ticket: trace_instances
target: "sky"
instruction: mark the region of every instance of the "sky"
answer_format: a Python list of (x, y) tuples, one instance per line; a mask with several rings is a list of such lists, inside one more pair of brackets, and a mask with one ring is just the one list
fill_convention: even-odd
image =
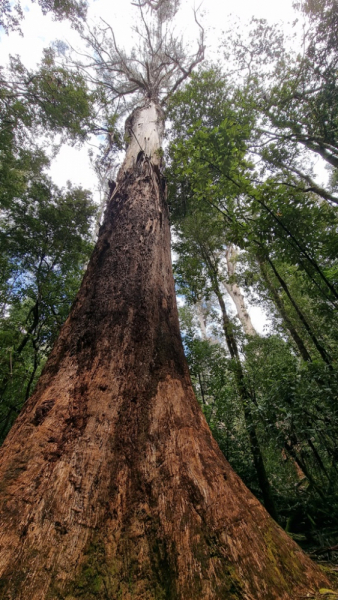
[[(185, 42), (191, 41), (198, 35), (193, 16), (193, 7), (200, 7), (201, 19), (206, 32), (207, 58), (217, 52), (219, 41), (234, 20), (249, 21), (251, 17), (264, 18), (271, 22), (279, 22), (287, 30), (292, 27), (287, 25), (295, 19), (296, 15), (292, 7), (293, 0), (283, 0), (283, 2), (274, 2), (267, 0), (205, 0), (201, 3), (197, 0), (182, 0), (178, 25)], [(8, 37), (0, 30), (0, 49), (1, 65), (6, 64), (9, 54), (20, 55), (22, 62), (28, 67), (33, 67), (40, 61), (43, 49), (47, 47), (55, 40), (63, 40), (78, 48), (80, 43), (76, 33), (67, 21), (56, 22), (49, 16), (43, 16), (38, 5), (27, 0), (21, 2), (26, 17), (22, 25), (23, 37), (13, 32)], [(50, 173), (55, 183), (60, 187), (65, 186), (68, 180), (93, 192), (95, 198), (99, 201), (96, 179), (89, 162), (87, 145), (80, 148), (68, 146), (63, 147), (52, 163)], [(128, 0), (89, 0), (88, 22), (92, 22), (101, 17), (113, 26), (118, 42), (128, 46), (132, 38), (131, 24), (135, 21), (135, 9)], [(262, 334), (267, 322), (259, 306), (248, 308), (254, 324)], [(91, 141), (95, 146), (95, 138)]]

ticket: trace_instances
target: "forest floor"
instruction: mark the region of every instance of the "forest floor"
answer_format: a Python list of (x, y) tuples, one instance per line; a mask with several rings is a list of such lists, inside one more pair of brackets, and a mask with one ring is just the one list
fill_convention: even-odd
[(338, 600), (338, 556), (335, 558), (327, 560), (323, 559), (321, 555), (320, 560), (316, 560), (316, 557), (310, 554), (311, 558), (317, 563), (327, 576), (331, 584), (332, 588), (329, 589), (323, 588), (319, 590), (319, 594), (311, 595), (311, 593), (307, 594), (303, 599), (312, 600)]
[(310, 557), (313, 561), (317, 563), (327, 576), (331, 584), (330, 590), (323, 588), (318, 593), (313, 595), (310, 593), (305, 596), (306, 600), (338, 600), (338, 554), (337, 531), (328, 530), (314, 533), (312, 541), (309, 541), (310, 536), (306, 539), (306, 535), (290, 533), (289, 534), (302, 548)]

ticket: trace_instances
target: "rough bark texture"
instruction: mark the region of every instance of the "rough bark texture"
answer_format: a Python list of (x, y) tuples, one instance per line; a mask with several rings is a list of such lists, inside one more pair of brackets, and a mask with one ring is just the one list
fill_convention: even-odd
[(119, 600), (207, 600), (216, 599), (295, 600), (329, 582), (286, 534), (281, 530), (233, 472), (214, 441), (192, 391), (180, 337), (170, 257), (170, 232), (160, 172), (146, 158), (141, 164), (123, 171), (106, 213), (97, 244), (75, 304), (50, 357), (34, 395), (30, 398), (3, 446), (0, 470), (1, 503), (0, 556), (0, 598), (8, 600)]

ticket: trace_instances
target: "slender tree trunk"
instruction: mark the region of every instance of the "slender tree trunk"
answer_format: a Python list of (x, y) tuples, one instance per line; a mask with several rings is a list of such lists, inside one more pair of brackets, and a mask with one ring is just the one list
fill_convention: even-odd
[(290, 440), (284, 442), (284, 447), (293, 460), (297, 463), (299, 467), (306, 477), (311, 485), (316, 491), (324, 501), (324, 494), (320, 487), (316, 483), (311, 474), (304, 460), (303, 456), (298, 455), (301, 454), (296, 451), (294, 444)]
[(258, 260), (262, 277), (265, 284), (268, 290), (271, 294), (273, 300), (276, 306), (285, 326), (289, 332), (303, 360), (307, 362), (311, 362), (311, 357), (302, 339), (293, 325), (286, 311), (285, 306), (283, 300), (278, 293), (270, 278), (265, 265), (262, 259), (258, 256)]
[(249, 336), (255, 336), (257, 333), (253, 325), (249, 314), (247, 310), (242, 292), (237, 284), (233, 279), (235, 272), (235, 266), (237, 254), (235, 247), (231, 245), (227, 248), (226, 255), (227, 269), (230, 281), (224, 283), (226, 289), (233, 301), (235, 305), (238, 317), (243, 327), (245, 334)]
[(24, 336), (19, 345), (11, 356), (9, 373), (3, 378), (0, 384), (0, 398), (4, 396), (8, 385), (12, 377), (13, 373), (13, 367), (17, 359), (21, 354), (35, 331), (39, 323), (39, 303), (41, 302), (37, 299), (34, 305), (31, 309), (29, 313), (28, 318), (33, 313), (33, 322)]
[(198, 316), (199, 323), (202, 337), (203, 341), (208, 340), (208, 337), (206, 325), (206, 320), (203, 309), (201, 301), (200, 301), (196, 303), (197, 316)]
[(309, 148), (311, 150), (320, 155), (321, 157), (335, 168), (338, 168), (338, 157), (323, 145), (317, 142), (312, 144), (308, 139), (303, 140), (297, 138), (297, 141)]
[[(1, 422), (3, 425), (0, 430), (0, 441), (1, 441), (5, 438), (7, 433), (10, 428), (11, 424), (19, 413), (19, 409), (12, 406), (9, 406), (7, 412), (7, 413), (4, 418)], [(15, 413), (14, 415), (12, 414)]]
[(321, 345), (298, 305), (293, 298), (286, 283), (277, 270), (274, 264), (268, 256), (267, 260), (271, 267), (282, 288), (286, 294), (291, 304), (294, 308), (300, 320), (323, 360), (331, 367), (331, 359), (323, 346)]
[(246, 385), (236, 339), (233, 333), (233, 329), (232, 324), (228, 316), (223, 296), (219, 287), (217, 270), (212, 263), (207, 253), (203, 248), (204, 259), (209, 269), (209, 273), (212, 283), (213, 290), (217, 297), (222, 314), (223, 328), (226, 341), (230, 355), (235, 364), (235, 375), (237, 387), (243, 410), (246, 428), (248, 434), (251, 453), (255, 469), (265, 508), (274, 519), (278, 522), (278, 514), (274, 502), (270, 484), (266, 471), (263, 456), (260, 445), (251, 409), (251, 398)]
[(245, 384), (244, 375), (235, 338), (232, 332), (232, 326), (227, 314), (223, 297), (218, 287), (215, 295), (217, 295), (222, 313), (224, 330), (226, 339), (230, 354), (235, 362), (235, 374), (239, 396), (241, 400), (245, 423), (249, 438), (250, 448), (256, 472), (258, 483), (261, 490), (265, 508), (274, 519), (278, 522), (278, 517), (265, 467), (264, 461), (254, 421), (252, 416), (250, 395)]
[(276, 524), (231, 469), (213, 439), (193, 393), (180, 338), (170, 255), (170, 235), (164, 183), (150, 142), (149, 127), (160, 129), (159, 113), (154, 105), (134, 112), (130, 126), (143, 149), (144, 156), (132, 156), (129, 149), (77, 299), (57, 341), (35, 391), (18, 418), (3, 447), (0, 474), (1, 497), (0, 562), (1, 579), (0, 598), (14, 600), (133, 600), (221, 600), (292, 600), (328, 584), (325, 577)]

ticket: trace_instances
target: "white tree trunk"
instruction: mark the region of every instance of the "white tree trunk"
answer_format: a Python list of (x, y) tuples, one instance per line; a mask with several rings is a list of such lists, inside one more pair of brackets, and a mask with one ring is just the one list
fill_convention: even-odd
[(126, 151), (126, 155), (120, 174), (130, 168), (134, 168), (137, 163), (141, 163), (146, 159), (151, 160), (152, 164), (160, 166), (162, 153), (161, 149), (164, 130), (164, 116), (161, 107), (152, 101), (141, 107), (136, 108), (126, 122), (126, 135), (128, 142), (128, 146)]
[[(254, 327), (246, 307), (243, 295), (239, 287), (236, 282), (226, 283), (225, 281), (224, 285), (235, 305), (238, 317), (240, 320), (246, 335), (253, 336), (258, 334)], [(230, 279), (235, 273), (235, 267), (237, 252), (234, 246), (230, 245), (227, 249), (226, 256), (228, 275)]]
[(204, 341), (208, 340), (208, 336), (206, 326), (206, 320), (201, 301), (196, 304), (197, 314), (198, 318), (202, 337), (203, 341)]

